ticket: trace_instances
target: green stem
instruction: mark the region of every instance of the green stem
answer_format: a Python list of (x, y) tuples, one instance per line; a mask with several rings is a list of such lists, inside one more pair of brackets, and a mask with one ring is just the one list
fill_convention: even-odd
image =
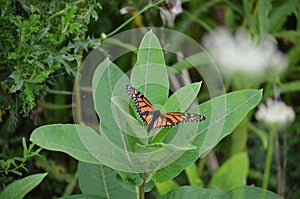
[(76, 188), (78, 179), (78, 172), (77, 172), (73, 175), (75, 176), (69, 176), (71, 177), (66, 179), (68, 179), (68, 185), (66, 187), (64, 192), (62, 196), (67, 196), (71, 195)]
[(145, 186), (147, 177), (147, 173), (148, 172), (144, 171), (143, 176), (143, 183), (139, 188), (139, 199), (144, 199), (145, 197)]
[(106, 36), (108, 38), (115, 34), (129, 23), (135, 19), (136, 17), (144, 12), (149, 9), (156, 6), (164, 1), (165, 0), (160, 0), (154, 3), (152, 3), (152, 2), (147, 5), (141, 10), (135, 14), (126, 21), (121, 25), (113, 31)]
[(145, 184), (143, 183), (139, 188), (139, 199), (144, 199), (144, 190)]
[(138, 199), (144, 199), (145, 197), (145, 186), (147, 182), (147, 164), (146, 162), (144, 168), (143, 177), (142, 175), (143, 182), (141, 186), (139, 186), (137, 192), (138, 190)]
[(231, 151), (231, 155), (234, 155), (238, 153), (243, 152), (245, 151), (246, 147), (248, 132), (249, 115), (247, 115), (240, 123), (237, 127), (232, 134), (231, 140), (232, 138)]
[(266, 197), (266, 192), (268, 187), (268, 183), (270, 175), (270, 171), (273, 154), (274, 148), (274, 138), (276, 130), (277, 129), (270, 129), (269, 141), (268, 142), (267, 154), (266, 159), (264, 172), (263, 179), (263, 183), (262, 188), (264, 189), (262, 197), (262, 199), (265, 199)]

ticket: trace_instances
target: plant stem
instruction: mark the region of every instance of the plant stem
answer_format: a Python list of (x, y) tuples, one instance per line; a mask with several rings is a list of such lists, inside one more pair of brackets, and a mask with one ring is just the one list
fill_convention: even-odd
[(62, 196), (67, 196), (71, 195), (76, 188), (78, 179), (78, 172), (77, 172), (73, 175), (75, 176), (66, 177), (66, 178), (68, 185), (66, 187)]
[(143, 176), (143, 183), (139, 188), (139, 199), (144, 199), (145, 197), (145, 187), (147, 175), (147, 173), (148, 172), (144, 171)]
[(135, 14), (126, 21), (113, 31), (107, 35), (107, 39), (108, 38), (113, 35), (115, 34), (125, 26), (133, 20), (139, 15), (146, 11), (147, 10), (153, 7), (154, 7), (159, 4), (163, 2), (165, 0), (160, 0), (154, 3), (150, 3), (147, 5), (141, 10)]
[(139, 188), (139, 199), (144, 199), (144, 190), (145, 184), (143, 183)]
[(270, 171), (272, 159), (274, 148), (274, 138), (276, 130), (277, 129), (271, 128), (273, 129), (270, 129), (269, 141), (268, 142), (267, 154), (266, 159), (264, 172), (263, 179), (263, 183), (262, 188), (264, 189), (263, 192), (262, 199), (265, 199), (266, 197), (266, 192), (268, 187), (268, 183), (270, 174)]
[(246, 145), (247, 140), (248, 132), (249, 115), (247, 115), (240, 123), (237, 127), (232, 134), (231, 140), (232, 138), (231, 151), (231, 155), (234, 155), (245, 151)]

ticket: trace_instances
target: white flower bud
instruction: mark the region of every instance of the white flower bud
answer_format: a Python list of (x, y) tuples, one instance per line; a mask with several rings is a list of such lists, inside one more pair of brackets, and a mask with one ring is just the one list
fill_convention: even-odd
[(266, 104), (263, 104), (259, 105), (258, 110), (255, 114), (255, 118), (259, 121), (261, 121), (267, 125), (271, 127), (273, 127), (280, 128), (293, 121), (295, 117), (295, 113), (291, 107), (286, 105), (284, 102), (272, 100), (273, 99), (270, 98), (266, 99)]

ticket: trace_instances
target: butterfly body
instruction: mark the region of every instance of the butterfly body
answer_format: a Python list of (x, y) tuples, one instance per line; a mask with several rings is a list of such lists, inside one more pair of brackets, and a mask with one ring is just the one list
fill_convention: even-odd
[(149, 132), (154, 129), (161, 128), (172, 127), (176, 126), (180, 123), (189, 122), (200, 122), (205, 120), (206, 118), (204, 116), (196, 114), (191, 113), (175, 112), (162, 113), (158, 110), (154, 109), (154, 108), (148, 99), (141, 93), (136, 89), (131, 86), (126, 86), (126, 89), (129, 95), (133, 100), (135, 103), (136, 110), (143, 121), (143, 122), (147, 124), (147, 131)]
[(161, 112), (158, 110), (153, 111), (148, 113), (153, 115), (152, 116), (149, 123), (146, 122), (146, 124), (148, 124), (147, 128), (147, 132), (148, 132), (152, 131), (150, 130), (153, 129), (154, 126), (158, 126), (157, 125), (158, 120), (161, 115)]

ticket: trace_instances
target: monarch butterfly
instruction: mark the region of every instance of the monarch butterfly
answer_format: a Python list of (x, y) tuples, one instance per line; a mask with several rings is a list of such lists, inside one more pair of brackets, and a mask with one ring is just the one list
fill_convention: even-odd
[(179, 123), (190, 122), (200, 122), (205, 120), (206, 118), (204, 116), (196, 114), (191, 113), (173, 112), (163, 113), (163, 114), (158, 110), (154, 109), (154, 108), (147, 98), (140, 92), (138, 90), (131, 86), (127, 85), (126, 89), (129, 95), (135, 103), (136, 109), (136, 110), (143, 121), (147, 126), (147, 132), (149, 132), (154, 129), (160, 128), (171, 127), (177, 126)]

